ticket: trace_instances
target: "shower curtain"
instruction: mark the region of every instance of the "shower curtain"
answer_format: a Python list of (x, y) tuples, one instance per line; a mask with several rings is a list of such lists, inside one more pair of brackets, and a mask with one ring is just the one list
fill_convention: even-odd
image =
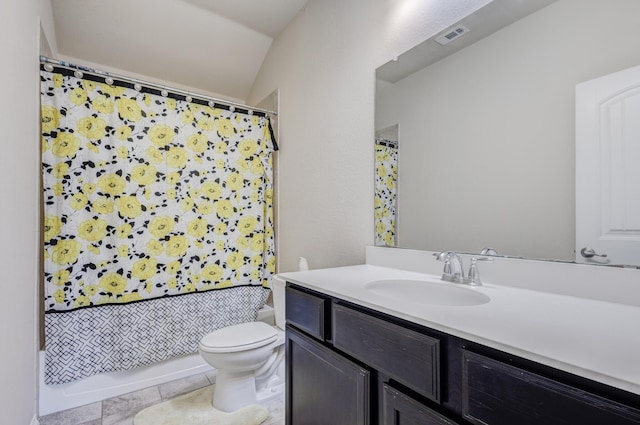
[(397, 142), (380, 139), (376, 139), (375, 146), (375, 191), (374, 198), (375, 236), (375, 246), (397, 246), (396, 231), (397, 174), (398, 154)]
[(272, 207), (272, 152), (277, 148), (266, 116), (223, 107), (122, 82), (115, 82), (59, 68), (49, 71), (41, 69), (42, 163), (44, 213), (45, 383), (60, 384), (103, 372), (128, 369), (196, 351), (199, 339), (206, 333), (224, 326), (254, 320), (270, 292), (264, 286), (275, 269), (275, 258)]

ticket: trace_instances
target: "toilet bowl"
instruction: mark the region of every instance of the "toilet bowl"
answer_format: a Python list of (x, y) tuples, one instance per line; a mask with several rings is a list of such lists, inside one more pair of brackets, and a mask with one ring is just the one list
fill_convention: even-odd
[(213, 331), (202, 338), (199, 344), (199, 352), (203, 359), (217, 370), (216, 383), (212, 405), (217, 409), (226, 412), (232, 412), (248, 405), (263, 401), (281, 393), (284, 388), (284, 292), (285, 282), (274, 275), (271, 280), (276, 326), (271, 326), (263, 322), (251, 322), (234, 325)]

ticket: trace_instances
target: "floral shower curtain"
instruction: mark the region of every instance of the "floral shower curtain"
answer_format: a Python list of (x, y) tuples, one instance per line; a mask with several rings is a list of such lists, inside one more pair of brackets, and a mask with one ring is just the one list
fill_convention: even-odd
[[(59, 383), (107, 370), (133, 367), (195, 350), (199, 337), (215, 328), (254, 319), (269, 292), (262, 287), (275, 270), (274, 235), (272, 209), (271, 153), (277, 148), (266, 117), (214, 107), (201, 102), (116, 82), (112, 84), (77, 77), (62, 68), (41, 72), (42, 134), (42, 164), (44, 195), (44, 258), (46, 347), (49, 382)], [(151, 355), (145, 347), (128, 347), (119, 361), (81, 371), (82, 356), (113, 357), (113, 353), (95, 353), (109, 345), (123, 346), (140, 339), (141, 329), (129, 324), (146, 320), (153, 316), (162, 332)], [(109, 324), (115, 315), (128, 324), (127, 333), (105, 343), (104, 332), (114, 333)], [(168, 328), (162, 317), (181, 317), (189, 310), (195, 324), (188, 320), (184, 328)], [(191, 340), (178, 342), (169, 350), (166, 339), (176, 332), (191, 334)], [(68, 333), (71, 328), (73, 334), (83, 333), (82, 342)], [(196, 303), (206, 312), (192, 310)], [(98, 347), (85, 343), (93, 338)], [(143, 338), (147, 347), (154, 344)]]
[(397, 173), (398, 153), (397, 142), (380, 139), (376, 139), (375, 146), (375, 192), (374, 196), (375, 236), (375, 246), (397, 246), (396, 235), (397, 181)]

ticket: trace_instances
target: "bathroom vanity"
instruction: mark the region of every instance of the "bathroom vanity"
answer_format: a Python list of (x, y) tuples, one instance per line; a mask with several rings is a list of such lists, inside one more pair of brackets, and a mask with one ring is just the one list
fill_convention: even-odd
[[(433, 304), (405, 284), (446, 285), (459, 289), (455, 284), (438, 282), (438, 277), (367, 265), (284, 274), (288, 283), (286, 292), (287, 424), (485, 424), (489, 425), (568, 424), (640, 424), (640, 387), (639, 383), (640, 352), (625, 353), (617, 352), (637, 348), (637, 336), (610, 335), (622, 330), (607, 327), (640, 318), (639, 308), (570, 297), (491, 285), (468, 289), (487, 297), (457, 302), (458, 294), (446, 299), (435, 293)], [(379, 292), (373, 283), (382, 281), (397, 285), (396, 294)], [(585, 314), (597, 307), (604, 316), (597, 327)], [(628, 369), (627, 381), (618, 380), (618, 367)], [(613, 338), (632, 342), (612, 345)], [(558, 319), (564, 310), (566, 316), (563, 324)], [(632, 364), (606, 364), (613, 362), (623, 363), (627, 358)], [(607, 308), (621, 310), (613, 314)], [(607, 316), (615, 318), (607, 324)]]

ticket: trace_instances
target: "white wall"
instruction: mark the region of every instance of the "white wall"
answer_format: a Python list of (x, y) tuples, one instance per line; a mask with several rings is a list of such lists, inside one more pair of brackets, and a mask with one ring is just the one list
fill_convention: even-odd
[[(3, 423), (21, 425), (31, 423), (36, 411), (36, 367), (38, 306), (37, 285), (38, 278), (39, 224), (39, 109), (38, 45), (40, 38), (40, 26), (38, 15), (42, 13), (43, 28), (47, 31), (52, 31), (51, 16), (47, 16), (47, 4), (33, 0), (4, 0), (0, 7), (0, 53), (3, 59), (3, 65), (0, 69), (0, 80), (4, 85), (4, 91), (0, 101), (0, 127), (1, 131), (0, 148), (0, 258), (2, 306), (0, 310), (0, 390), (0, 408)], [(55, 42), (50, 42), (50, 48), (55, 50)]]
[(496, 248), (500, 253), (535, 258), (574, 259), (575, 224), (575, 152), (574, 87), (578, 83), (640, 64), (640, 3), (636, 0), (562, 0), (396, 83), (392, 89), (386, 83), (380, 91), (380, 103), (387, 107), (377, 115), (376, 125), (380, 128), (399, 122), (400, 246), (423, 249), (477, 252), (485, 246)]
[(278, 231), (280, 272), (294, 270), (299, 256), (307, 257), (311, 268), (364, 263), (364, 246), (373, 243), (373, 161), (375, 68), (457, 21), (490, 0), (461, 0), (457, 2), (400, 0), (311, 0), (284, 32), (274, 40), (249, 97), (249, 103), (258, 101), (277, 88), (280, 96), (279, 209)]
[(50, 57), (57, 57), (58, 53), (58, 49), (52, 10), (51, 0), (38, 0), (38, 13), (40, 18), (41, 32), (41, 38), (40, 42), (39, 53)]
[(162, 85), (172, 88), (193, 93), (197, 95), (207, 96), (241, 104), (245, 104), (245, 100), (202, 89), (171, 81), (169, 81), (143, 74), (115, 67), (108, 64), (102, 64), (62, 54), (59, 54), (54, 58), (71, 64), (84, 66), (98, 70), (139, 80), (155, 84)]

